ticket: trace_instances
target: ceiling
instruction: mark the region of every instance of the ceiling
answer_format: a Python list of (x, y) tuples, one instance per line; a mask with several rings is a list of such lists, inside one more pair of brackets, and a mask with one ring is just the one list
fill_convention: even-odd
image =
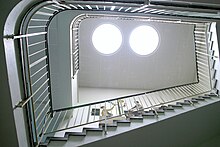
[[(196, 82), (196, 71), (194, 43), (194, 38), (193, 34), (194, 26), (189, 24), (179, 24), (155, 22), (149, 22), (126, 20), (118, 20), (94, 18), (90, 18), (82, 21), (80, 28), (80, 61), (79, 82), (79, 86), (83, 87), (104, 88), (133, 89), (137, 89), (152, 90), (186, 84)], [(109, 23), (114, 24), (121, 30), (123, 37), (122, 45), (118, 51), (112, 55), (104, 55), (98, 52), (94, 47), (91, 40), (94, 29), (104, 23)], [(158, 48), (153, 54), (145, 56), (140, 56), (134, 53), (131, 49), (128, 42), (131, 31), (136, 27), (142, 25), (149, 25), (153, 27), (158, 31), (160, 38), (160, 42)]]

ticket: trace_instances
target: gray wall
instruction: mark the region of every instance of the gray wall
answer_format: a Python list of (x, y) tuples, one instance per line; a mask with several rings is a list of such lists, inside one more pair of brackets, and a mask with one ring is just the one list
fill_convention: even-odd
[(70, 43), (70, 25), (73, 18), (79, 14), (81, 14), (79, 12), (75, 13), (71, 13), (74, 11), (66, 11), (60, 13), (55, 17), (53, 19), (49, 27), (49, 45), (50, 59), (51, 81), (52, 85), (51, 86), (53, 101), (53, 109), (57, 109), (71, 106), (75, 104), (77, 100), (77, 86), (78, 88), (77, 78), (73, 79), (72, 80), (71, 73), (71, 64), (70, 60), (71, 56)]
[[(79, 86), (86, 87), (112, 88), (127, 89), (140, 89), (153, 90), (196, 82), (196, 71), (194, 41), (194, 29), (193, 25), (185, 24), (178, 24), (151, 22), (145, 22), (129, 20), (115, 20), (98, 18), (84, 19), (80, 26), (80, 61), (79, 82)], [(104, 23), (108, 23), (116, 25), (122, 33), (123, 43), (116, 53), (109, 55), (103, 55), (96, 50), (92, 43), (92, 35), (97, 26), (98, 26)], [(156, 29), (160, 37), (160, 42), (156, 51), (150, 55), (144, 56), (140, 56), (133, 52), (129, 45), (129, 39), (131, 31), (136, 27), (140, 26), (143, 25), (150, 25)]]

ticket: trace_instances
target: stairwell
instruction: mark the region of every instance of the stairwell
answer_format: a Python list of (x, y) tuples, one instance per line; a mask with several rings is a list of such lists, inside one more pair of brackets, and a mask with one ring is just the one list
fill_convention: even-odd
[[(78, 127), (71, 129), (69, 129), (55, 133), (55, 135), (47, 138), (45, 143), (41, 144), (41, 146), (50, 146), (48, 147), (61, 146), (65, 147), (74, 146), (82, 146), (87, 144), (91, 144), (91, 145), (95, 142), (112, 138), (117, 138), (118, 136), (122, 136), (129, 132), (138, 131), (152, 126), (161, 125), (165, 122), (172, 120), (179, 117), (184, 117), (184, 115), (190, 115), (199, 108), (203, 109), (203, 107), (207, 107), (208, 104), (214, 104), (219, 102), (219, 96), (212, 94), (204, 94), (206, 95), (194, 97), (189, 99), (187, 99), (166, 105), (163, 105), (159, 107), (145, 111), (142, 115), (129, 118), (121, 117), (125, 119), (116, 120), (119, 118), (112, 118), (111, 121), (107, 121), (106, 127), (107, 133), (105, 130), (105, 121), (94, 123), (84, 126)], [(179, 123), (179, 129), (184, 130), (185, 121)], [(163, 133), (167, 133), (168, 136), (172, 136), (176, 134), (169, 134), (174, 130), (167, 130)], [(193, 126), (196, 127), (194, 123), (189, 119), (189, 123), (192, 123)], [(160, 134), (158, 134), (158, 139), (162, 139)], [(73, 121), (74, 117), (69, 120), (69, 122)], [(201, 126), (202, 122), (196, 125)], [(152, 135), (156, 133), (156, 129), (152, 134)], [(147, 141), (151, 138), (146, 138)], [(184, 146), (185, 142), (181, 145)], [(178, 128), (176, 132), (178, 134)], [(196, 121), (200, 121), (199, 119)], [(192, 127), (192, 131), (194, 130)], [(188, 128), (185, 129), (188, 130)], [(136, 136), (138, 138), (140, 137)]]

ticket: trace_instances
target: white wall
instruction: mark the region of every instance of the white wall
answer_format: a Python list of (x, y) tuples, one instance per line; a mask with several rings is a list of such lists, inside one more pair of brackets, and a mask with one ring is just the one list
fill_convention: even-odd
[[(185, 24), (178, 24), (151, 22), (145, 22), (129, 20), (117, 20), (94, 18), (83, 20), (80, 26), (80, 61), (79, 82), (79, 86), (83, 87), (108, 88), (152, 90), (186, 84), (196, 82), (196, 66), (195, 57), (193, 25)], [(121, 46), (117, 52), (111, 55), (104, 55), (98, 52), (94, 47), (92, 43), (92, 35), (95, 28), (104, 23), (109, 23), (114, 24), (121, 30), (123, 37), (123, 41)], [(133, 52), (129, 45), (129, 37), (132, 30), (136, 27), (143, 25), (149, 25), (153, 27), (158, 31), (160, 38), (160, 42), (158, 48), (153, 54), (145, 56), (139, 56)]]

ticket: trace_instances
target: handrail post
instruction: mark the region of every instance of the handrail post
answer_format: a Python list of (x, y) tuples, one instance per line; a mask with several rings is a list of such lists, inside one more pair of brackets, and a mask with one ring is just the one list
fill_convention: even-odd
[[(105, 135), (107, 135), (107, 112), (106, 110), (104, 114), (106, 115), (104, 115), (105, 119), (105, 123), (104, 130)], [(105, 102), (105, 110), (106, 108), (106, 100)]]

